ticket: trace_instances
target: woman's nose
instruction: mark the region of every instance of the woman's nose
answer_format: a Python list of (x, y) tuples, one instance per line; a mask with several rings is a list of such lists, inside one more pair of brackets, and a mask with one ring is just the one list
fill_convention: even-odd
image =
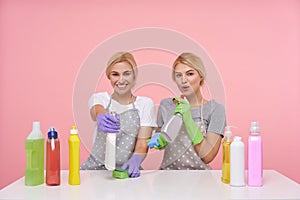
[(187, 76), (183, 75), (181, 81), (183, 82), (181, 83), (186, 83), (187, 81), (186, 77)]

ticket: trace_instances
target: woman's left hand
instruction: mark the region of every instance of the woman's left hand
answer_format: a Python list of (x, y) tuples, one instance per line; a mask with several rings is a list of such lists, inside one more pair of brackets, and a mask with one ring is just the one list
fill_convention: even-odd
[(131, 178), (135, 178), (140, 176), (140, 171), (139, 169), (141, 164), (143, 160), (142, 156), (137, 154), (134, 154), (127, 162), (123, 164), (122, 169), (122, 170), (126, 170), (128, 167), (128, 173)]
[(182, 115), (182, 116), (189, 115), (191, 114), (190, 107), (190, 106), (187, 101), (181, 98), (177, 97), (174, 99), (178, 101), (178, 103), (176, 103), (176, 108), (174, 112), (174, 114), (177, 114), (178, 113)]

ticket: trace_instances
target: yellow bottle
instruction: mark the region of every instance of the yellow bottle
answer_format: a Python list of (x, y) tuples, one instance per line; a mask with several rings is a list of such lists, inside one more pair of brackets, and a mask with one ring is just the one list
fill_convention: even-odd
[(229, 184), (230, 182), (230, 149), (231, 139), (232, 133), (230, 129), (233, 126), (226, 126), (226, 128), (224, 140), (222, 143), (223, 151), (222, 168), (222, 177), (221, 179), (223, 183)]
[(78, 136), (78, 131), (76, 128), (76, 126), (72, 126), (71, 133), (70, 131), (71, 134), (68, 140), (69, 146), (69, 184), (72, 185), (80, 185), (80, 140)]

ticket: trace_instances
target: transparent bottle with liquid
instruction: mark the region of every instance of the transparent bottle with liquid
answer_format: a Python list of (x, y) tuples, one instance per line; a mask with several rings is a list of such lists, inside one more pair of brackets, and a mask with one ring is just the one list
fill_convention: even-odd
[(57, 132), (54, 127), (50, 127), (48, 133), (48, 137), (46, 145), (46, 184), (50, 186), (60, 185), (60, 141), (59, 141)]
[(44, 138), (43, 134), (40, 129), (40, 122), (34, 120), (33, 124), (31, 133), (30, 133), (25, 142), (26, 158), (25, 184), (27, 186), (34, 186), (39, 185), (44, 183)]
[(69, 179), (68, 181), (70, 185), (80, 185), (80, 140), (78, 136), (78, 131), (76, 127), (77, 126), (72, 126), (72, 128), (70, 132), (71, 133), (68, 140), (69, 148)]
[(223, 151), (222, 164), (222, 177), (221, 179), (223, 183), (229, 184), (230, 182), (230, 145), (232, 141), (231, 142), (232, 134), (232, 133), (230, 129), (233, 126), (226, 126), (225, 136), (223, 141), (222, 144)]
[(263, 169), (262, 148), (262, 139), (260, 134), (260, 130), (258, 122), (251, 122), (250, 134), (248, 140), (248, 185), (250, 186), (259, 187), (263, 185)]

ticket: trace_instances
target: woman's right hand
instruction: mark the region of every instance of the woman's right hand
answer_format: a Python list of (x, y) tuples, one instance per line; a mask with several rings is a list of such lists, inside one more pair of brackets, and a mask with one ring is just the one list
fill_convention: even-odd
[(120, 118), (118, 114), (114, 114), (114, 115), (107, 113), (103, 114), (99, 114), (97, 118), (97, 128), (98, 132), (114, 133), (118, 133), (120, 129)]

